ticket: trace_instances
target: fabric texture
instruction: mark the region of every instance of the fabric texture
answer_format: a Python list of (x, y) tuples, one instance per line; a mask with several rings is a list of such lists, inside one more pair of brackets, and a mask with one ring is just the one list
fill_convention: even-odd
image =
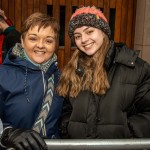
[(69, 36), (71, 37), (73, 36), (75, 29), (83, 26), (89, 26), (97, 28), (101, 30), (110, 38), (111, 32), (109, 25), (107, 20), (101, 11), (97, 9), (93, 6), (94, 7), (82, 7), (76, 10), (74, 14), (72, 16), (69, 22), (69, 30), (68, 28)]
[[(47, 137), (45, 136), (47, 135), (46, 132), (45, 121), (50, 110), (51, 105), (53, 97), (54, 89), (54, 74), (52, 74), (52, 75), (48, 80), (48, 87), (46, 88), (47, 90), (46, 95), (43, 102), (41, 111), (40, 111), (39, 115), (34, 124), (34, 125), (33, 129), (39, 133), (42, 131), (43, 136)], [(48, 64), (51, 65), (55, 60), (56, 62), (56, 56), (55, 54), (53, 58), (52, 58), (50, 63)]]
[(2, 33), (0, 36), (0, 64), (2, 64), (2, 50), (3, 46), (4, 36)]
[[(0, 64), (2, 64), (2, 59), (3, 61), (2, 57), (3, 47), (3, 43), (5, 36), (2, 32), (0, 35)], [(8, 25), (10, 26), (14, 25), (13, 24), (10, 19), (6, 18), (8, 19), (5, 20)]]
[(4, 30), (4, 36), (5, 36), (2, 47), (3, 53), (2, 58), (3, 62), (9, 50), (14, 46), (15, 46), (16, 43), (21, 43), (21, 33), (20, 32), (16, 30), (14, 26), (11, 26), (7, 28), (5, 32)]

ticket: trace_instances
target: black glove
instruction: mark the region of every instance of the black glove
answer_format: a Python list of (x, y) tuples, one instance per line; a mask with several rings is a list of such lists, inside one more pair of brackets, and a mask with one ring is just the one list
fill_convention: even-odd
[(4, 131), (2, 134), (1, 140), (1, 144), (7, 147), (8, 148), (13, 148), (17, 150), (47, 150), (47, 146), (45, 142), (36, 131), (27, 129), (19, 129), (9, 128), (5, 130)]

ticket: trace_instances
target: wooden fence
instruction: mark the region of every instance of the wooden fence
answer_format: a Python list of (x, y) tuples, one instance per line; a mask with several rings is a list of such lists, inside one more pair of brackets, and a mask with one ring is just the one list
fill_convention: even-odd
[(109, 22), (112, 32), (112, 39), (117, 42), (121, 42), (125, 43), (131, 48), (133, 48), (134, 36), (135, 20), (136, 4), (136, 0), (0, 0), (0, 8), (4, 10), (6, 14), (12, 21), (18, 30), (20, 31), (23, 22), (28, 16), (34, 12), (38, 12), (36, 11), (47, 13), (53, 16), (59, 21), (61, 28), (59, 45), (59, 49), (57, 51), (59, 63), (59, 67), (62, 68), (68, 61), (69, 60), (73, 50), (68, 33), (68, 23), (72, 13), (73, 13), (78, 6), (96, 6), (102, 10)]

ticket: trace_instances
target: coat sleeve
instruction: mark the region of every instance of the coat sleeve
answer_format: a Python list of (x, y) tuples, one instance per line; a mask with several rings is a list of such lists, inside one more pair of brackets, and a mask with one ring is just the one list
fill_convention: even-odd
[[(5, 108), (4, 107), (3, 100), (4, 102), (3, 98), (3, 94), (2, 96), (3, 91), (1, 90), (1, 86), (0, 88), (0, 133), (2, 133), (2, 129), (4, 128), (11, 127), (11, 124), (8, 122), (3, 122), (3, 118), (4, 114), (3, 113)], [(0, 150), (1, 150), (1, 149), (0, 148)]]
[(145, 63), (143, 67), (142, 68), (142, 72), (140, 76), (140, 78), (135, 96), (133, 107), (134, 110), (132, 110), (133, 113), (129, 115), (128, 121), (130, 130), (132, 133), (133, 137), (144, 138), (149, 138), (150, 136), (150, 129), (149, 131), (150, 125), (150, 65), (146, 63)]
[(16, 43), (21, 43), (21, 36), (20, 32), (15, 29), (11, 31), (10, 30), (10, 34), (9, 32), (8, 35), (6, 37), (5, 46), (7, 47), (5, 47), (7, 51), (13, 47), (13, 45), (14, 47)]

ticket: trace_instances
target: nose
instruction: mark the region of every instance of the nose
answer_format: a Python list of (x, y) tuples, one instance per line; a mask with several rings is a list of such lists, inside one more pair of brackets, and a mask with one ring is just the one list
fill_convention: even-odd
[(42, 39), (41, 41), (40, 39), (37, 43), (37, 47), (39, 48), (43, 48), (44, 46)]
[(81, 38), (82, 43), (86, 43), (88, 40), (88, 36), (83, 34)]

